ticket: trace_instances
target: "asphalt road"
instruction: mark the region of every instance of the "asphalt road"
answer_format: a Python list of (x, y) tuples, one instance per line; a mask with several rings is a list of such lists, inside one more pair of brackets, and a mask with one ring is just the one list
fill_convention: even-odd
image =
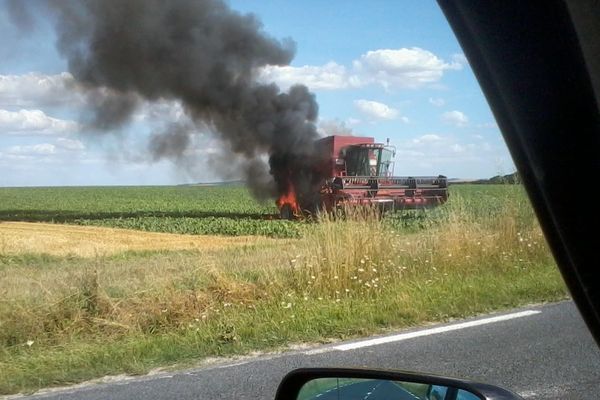
[(600, 352), (572, 303), (562, 302), (554, 304), (526, 308), (465, 321), (400, 332), (393, 336), (380, 337), (365, 342), (356, 341), (254, 358), (227, 361), (207, 367), (179, 372), (132, 378), (30, 396), (36, 399), (185, 399), (272, 399), (281, 378), (291, 369), (300, 367), (323, 366), (351, 367), (356, 366), (412, 370), (466, 378), (499, 385), (518, 393), (528, 399), (584, 399), (597, 398), (600, 391)]

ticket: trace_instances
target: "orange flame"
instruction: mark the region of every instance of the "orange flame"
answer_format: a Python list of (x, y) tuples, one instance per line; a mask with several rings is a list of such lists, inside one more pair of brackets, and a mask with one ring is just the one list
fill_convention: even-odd
[(300, 213), (300, 207), (297, 201), (295, 190), (291, 182), (288, 186), (288, 191), (280, 196), (276, 201), (277, 206), (280, 210), (285, 204), (288, 204), (295, 215)]

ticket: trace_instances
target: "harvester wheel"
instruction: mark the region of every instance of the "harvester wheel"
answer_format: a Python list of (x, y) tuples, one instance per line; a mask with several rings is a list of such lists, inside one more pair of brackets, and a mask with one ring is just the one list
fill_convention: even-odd
[(294, 218), (294, 213), (292, 208), (290, 204), (286, 203), (280, 209), (280, 218), (286, 220), (293, 220)]

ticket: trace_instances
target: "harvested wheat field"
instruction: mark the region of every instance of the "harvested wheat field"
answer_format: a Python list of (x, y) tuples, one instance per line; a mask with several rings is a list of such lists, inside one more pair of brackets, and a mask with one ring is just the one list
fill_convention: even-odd
[(239, 246), (271, 242), (277, 240), (254, 236), (245, 236), (231, 237), (212, 235), (188, 235), (150, 232), (122, 229), (41, 223), (17, 222), (0, 222), (0, 254), (14, 255), (32, 253), (40, 253), (58, 256), (68, 256), (91, 257), (109, 255), (130, 251), (167, 250), (215, 250), (231, 246)]

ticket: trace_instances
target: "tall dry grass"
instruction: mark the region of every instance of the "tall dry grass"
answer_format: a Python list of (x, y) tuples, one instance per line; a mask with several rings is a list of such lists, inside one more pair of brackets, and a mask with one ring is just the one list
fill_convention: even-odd
[(335, 297), (333, 298), (375, 296), (387, 287), (396, 283), (408, 275), (414, 276), (420, 274), (442, 277), (448, 274), (461, 274), (480, 269), (524, 268), (535, 263), (553, 263), (541, 231), (534, 218), (523, 217), (531, 210), (523, 210), (524, 205), (517, 200), (504, 202), (500, 211), (486, 218), (475, 216), (460, 196), (454, 196), (451, 206), (432, 217), (422, 214), (410, 214), (406, 217), (421, 228), (415, 231), (406, 221), (400, 224), (389, 218), (382, 218), (377, 209), (350, 210), (342, 220), (326, 216), (322, 217), (316, 229), (302, 242), (289, 274), (282, 278), (288, 280), (287, 284), (308, 295)]
[(384, 290), (395, 285), (407, 276), (423, 275), (441, 278), (450, 274), (463, 274), (485, 267), (492, 269), (525, 268), (532, 263), (551, 262), (538, 224), (518, 221), (517, 203), (506, 203), (500, 216), (487, 220), (475, 217), (455, 195), (452, 208), (434, 219), (425, 221), (426, 227), (416, 232), (396, 226), (374, 209), (348, 210), (344, 218), (322, 215), (301, 240), (203, 253), (162, 254), (144, 257), (81, 259), (61, 259), (5, 264), (0, 270), (0, 347), (7, 348), (31, 341), (56, 344), (74, 337), (119, 337), (140, 333), (147, 334), (165, 332), (216, 317), (228, 306), (245, 307), (250, 313), (254, 304), (275, 299), (344, 300), (376, 297)]
[[(186, 356), (215, 354), (281, 344), (291, 340), (316, 340), (332, 335), (367, 333), (381, 326), (392, 326), (463, 315), (524, 302), (560, 298), (565, 292), (540, 230), (528, 205), (519, 199), (502, 201), (492, 212), (476, 213), (466, 199), (454, 195), (447, 207), (431, 212), (381, 217), (377, 210), (348, 210), (343, 219), (323, 214), (317, 223), (308, 225), (302, 239), (202, 252), (127, 254), (91, 259), (38, 256), (0, 257), (0, 368), (8, 368), (22, 378), (20, 385), (27, 385), (31, 359), (46, 365), (44, 382), (60, 380), (52, 371), (53, 357), (65, 364), (63, 357), (70, 345), (101, 349), (110, 345), (115, 355), (105, 348), (101, 357), (90, 350), (87, 367), (82, 366), (80, 360), (66, 370), (82, 370), (102, 360), (104, 366), (85, 375), (89, 377), (109, 371), (131, 370), (130, 360), (122, 359), (123, 348), (136, 349), (135, 357), (149, 365)], [(138, 347), (138, 341), (156, 344)]]

